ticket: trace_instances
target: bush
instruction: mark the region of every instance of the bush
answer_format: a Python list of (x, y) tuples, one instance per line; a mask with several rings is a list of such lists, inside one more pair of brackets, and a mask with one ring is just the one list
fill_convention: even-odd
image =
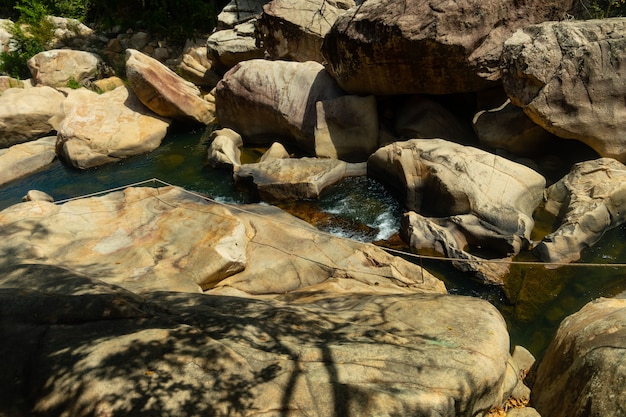
[(586, 19), (598, 19), (614, 17), (621, 17), (626, 16), (626, 0), (581, 0), (581, 6), (582, 12), (580, 17)]

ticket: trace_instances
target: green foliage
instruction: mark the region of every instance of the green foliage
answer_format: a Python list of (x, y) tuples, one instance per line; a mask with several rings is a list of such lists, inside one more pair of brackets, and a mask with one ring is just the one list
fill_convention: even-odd
[(67, 87), (71, 89), (78, 89), (82, 87), (82, 86), (74, 77), (70, 77), (70, 78), (67, 83)]
[(45, 50), (46, 44), (49, 43), (53, 36), (53, 24), (46, 18), (48, 11), (45, 5), (38, 0), (23, 0), (14, 5), (14, 9), (19, 12), (19, 17), (16, 23), (6, 29), (12, 34), (11, 51), (0, 53), (0, 72), (5, 73), (17, 78), (30, 78), (30, 72), (27, 65), (27, 61), (36, 54)]
[(596, 19), (600, 19), (614, 17), (621, 17), (626, 16), (626, 0), (592, 0), (588, 1), (581, 1), (582, 7), (584, 11), (583, 16), (585, 18)]

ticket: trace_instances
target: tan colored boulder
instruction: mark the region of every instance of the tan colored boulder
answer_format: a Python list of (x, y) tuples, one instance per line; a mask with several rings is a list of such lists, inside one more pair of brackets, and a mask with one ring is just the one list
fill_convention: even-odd
[(214, 32), (207, 38), (207, 55), (220, 71), (225, 72), (240, 62), (256, 59), (260, 59), (264, 57), (264, 50), (258, 46), (255, 34), (256, 30), (254, 21), (239, 24), (231, 29), (225, 29)]
[(184, 122), (193, 122), (207, 125), (215, 122), (215, 108), (202, 98), (200, 90), (196, 86), (180, 77), (162, 63), (134, 49), (126, 49), (126, 74), (130, 85), (134, 92), (142, 103), (158, 115)]
[(590, 21), (548, 22), (527, 27), (518, 31), (505, 42), (503, 56), (504, 86), (513, 103), (523, 108), (525, 113), (535, 122), (547, 130), (562, 138), (579, 140), (594, 149), (601, 157), (611, 157), (626, 163), (626, 107), (623, 100), (626, 95), (626, 49), (624, 41), (626, 34), (626, 17)]
[(5, 184), (15, 179), (25, 176), (38, 170), (50, 164), (56, 157), (55, 150), (56, 140), (56, 136), (51, 136), (20, 144), (14, 145), (7, 149), (0, 149), (0, 185)]
[(0, 278), (2, 313), (0, 323), (5, 343), (0, 346), (4, 369), (0, 375), (1, 407), (16, 415), (28, 415), (34, 409), (43, 414), (75, 415), (78, 409), (82, 415), (217, 415), (244, 416), (258, 413), (319, 417), (334, 415), (358, 416), (433, 415), (468, 417), (481, 414), (502, 402), (510, 390), (509, 341), (504, 320), (495, 308), (486, 301), (471, 297), (425, 294), (383, 295), (328, 294), (325, 299), (315, 299), (311, 293), (280, 295), (267, 299), (164, 292), (150, 292), (138, 295), (70, 271), (48, 265), (25, 265), (7, 270)]
[(55, 49), (41, 52), (32, 57), (27, 63), (31, 73), (33, 81), (37, 85), (44, 85), (54, 87), (69, 87), (73, 82), (84, 85), (98, 78), (101, 74), (104, 64), (101, 58), (97, 55), (93, 53), (82, 51), (66, 49)]
[(235, 183), (252, 185), (254, 191), (261, 200), (271, 202), (304, 199), (316, 199), (325, 188), (336, 183), (345, 177), (356, 176), (362, 176), (366, 174), (366, 163), (347, 163), (336, 159), (316, 158), (289, 158), (287, 159), (275, 159), (268, 161), (243, 165), (235, 167), (234, 174)]
[(241, 165), (241, 152), (240, 150), (243, 146), (243, 141), (240, 135), (232, 130), (226, 128), (217, 130), (212, 133), (210, 138), (211, 142), (208, 152), (208, 165), (214, 168), (225, 168), (232, 169), (236, 166)]
[(184, 48), (178, 68), (182, 77), (190, 81), (195, 85), (200, 86), (206, 89), (213, 89), (221, 77), (212, 69), (213, 65), (207, 55), (207, 48), (205, 42), (202, 44), (188, 40)]
[(283, 145), (278, 142), (274, 142), (260, 158), (259, 162), (269, 162), (276, 159), (283, 159), (290, 158), (290, 155)]
[(168, 131), (169, 121), (155, 114), (141, 103), (128, 87), (119, 87), (102, 95), (85, 89), (72, 90), (63, 103), (62, 112), (52, 120), (58, 135), (57, 153), (75, 168), (85, 169), (131, 156), (151, 151), (158, 147)]
[(353, 151), (362, 156), (371, 153), (377, 146), (377, 121), (376, 104), (372, 97), (348, 97), (319, 63), (310, 61), (305, 63), (281, 61), (253, 60), (240, 63), (228, 72), (218, 84), (216, 90), (216, 100), (217, 116), (220, 124), (239, 132), (247, 143), (269, 144), (279, 138), (285, 146), (295, 145), (309, 154), (314, 154), (318, 148), (323, 155), (349, 159)]
[(542, 416), (567, 417), (580, 415), (609, 416), (620, 416), (626, 414), (626, 407), (623, 400), (624, 384), (626, 377), (626, 299), (611, 299), (601, 298), (588, 303), (581, 310), (564, 319), (538, 367), (531, 397), (533, 405)]
[(271, 59), (282, 59), (302, 62), (309, 61), (324, 62), (321, 49), (324, 38), (338, 17), (357, 4), (354, 0), (272, 0), (263, 6), (263, 13), (257, 22), (258, 36), (265, 50)]
[(0, 94), (7, 90), (11, 88), (27, 88), (32, 87), (28, 79), (26, 81), (8, 76), (2, 75), (4, 76), (0, 76)]
[(54, 129), (49, 120), (59, 112), (65, 97), (62, 93), (50, 87), (45, 86), (25, 89), (19, 88), (12, 88), (5, 91), (0, 95), (0, 149), (39, 138), (49, 133)]
[(601, 158), (596, 160), (582, 162), (574, 165), (569, 174), (546, 190), (545, 210), (553, 215), (560, 223), (557, 229), (543, 238), (532, 250), (545, 262), (567, 263), (580, 259), (583, 250), (596, 244), (608, 230), (618, 227), (626, 221), (626, 166), (613, 158)]
[(527, 25), (552, 20), (559, 20), (578, 3), (573, 0), (470, 0), (439, 2), (416, 0), (369, 0), (354, 7), (339, 17), (324, 39), (322, 50), (329, 71), (345, 91), (354, 94), (393, 95), (404, 94), (442, 94), (480, 91), (497, 84), (500, 77), (500, 58), (503, 42), (516, 30)]
[(396, 188), (405, 196), (405, 205), (407, 209), (428, 217), (449, 217), (453, 218), (469, 242), (482, 246), (490, 247), (507, 256), (518, 253), (524, 243), (530, 241), (530, 234), (534, 226), (533, 213), (542, 200), (546, 180), (532, 169), (479, 149), (438, 139), (413, 139), (405, 142), (397, 142), (377, 150), (368, 160), (368, 175), (378, 179), (383, 183)]
[(115, 77), (110, 77), (98, 80), (92, 83), (92, 87), (93, 86), (97, 92), (106, 92), (111, 91), (118, 87), (125, 86), (124, 82), (120, 77), (114, 76)]
[(42, 191), (38, 190), (29, 190), (26, 194), (22, 199), (23, 202), (33, 201), (37, 201), (54, 202), (54, 198), (48, 194)]

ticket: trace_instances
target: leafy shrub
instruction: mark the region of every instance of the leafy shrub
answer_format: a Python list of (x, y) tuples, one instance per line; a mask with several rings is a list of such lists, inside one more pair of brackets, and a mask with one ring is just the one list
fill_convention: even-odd
[(626, 0), (581, 0), (582, 15), (581, 18), (592, 19), (597, 19), (626, 16)]

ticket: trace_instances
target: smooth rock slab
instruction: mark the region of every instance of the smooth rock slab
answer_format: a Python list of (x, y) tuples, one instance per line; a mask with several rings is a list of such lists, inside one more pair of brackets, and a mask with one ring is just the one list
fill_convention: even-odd
[(366, 163), (352, 164), (334, 159), (302, 158), (295, 159), (289, 158), (287, 159), (275, 159), (270, 161), (236, 166), (234, 173), (235, 182), (243, 184), (252, 183), (260, 198), (265, 201), (275, 201), (299, 199), (316, 199), (325, 188), (338, 182), (343, 178), (350, 176), (362, 176), (366, 174)]
[(25, 176), (38, 170), (50, 164), (56, 157), (55, 149), (56, 141), (56, 136), (52, 136), (25, 143), (12, 146), (7, 149), (0, 149), (0, 186), (15, 179)]
[(44, 85), (54, 87), (68, 87), (71, 81), (83, 84), (96, 78), (101, 75), (104, 64), (101, 57), (93, 53), (82, 51), (67, 49), (55, 49), (41, 52), (32, 57), (27, 63), (33, 79), (36, 85)]
[(476, 298), (447, 295), (345, 295), (312, 300), (308, 294), (278, 296), (268, 300), (162, 292), (150, 292), (140, 296), (57, 267), (41, 265), (23, 265), (10, 269), (0, 277), (0, 329), (3, 339), (0, 349), (4, 364), (0, 379), (0, 405), (15, 415), (203, 415), (258, 416), (262, 415), (311, 416), (348, 415), (357, 417), (406, 415), (479, 416), (505, 399), (518, 378), (509, 376), (509, 339), (504, 320), (490, 303)]

